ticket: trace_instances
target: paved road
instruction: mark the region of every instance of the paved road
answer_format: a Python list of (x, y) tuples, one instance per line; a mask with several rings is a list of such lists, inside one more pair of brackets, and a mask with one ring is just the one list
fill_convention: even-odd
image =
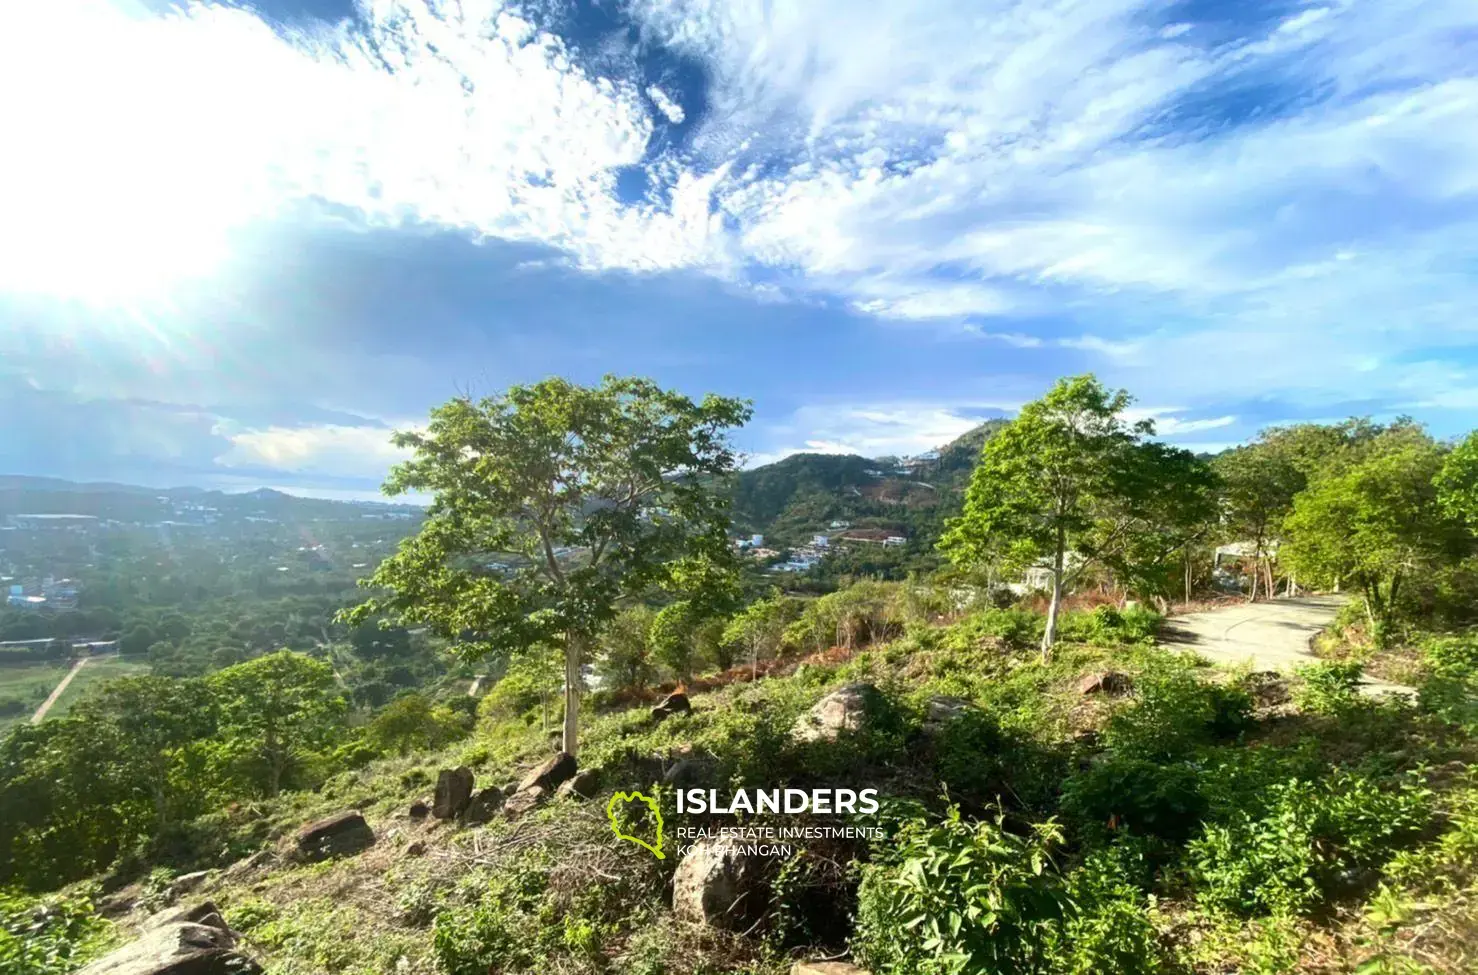
[[(1252, 670), (1292, 672), (1297, 668), (1317, 661), (1310, 648), (1311, 639), (1332, 621), (1346, 597), (1336, 596), (1304, 596), (1254, 603), (1244, 603), (1220, 609), (1168, 618), (1161, 636), (1161, 644), (1169, 648), (1193, 651), (1218, 664), (1235, 665), (1251, 662)], [(1412, 688), (1366, 678), (1361, 692), (1372, 696), (1393, 693), (1412, 695)]]
[(89, 661), (91, 657), (81, 657), (42, 704), (38, 708), (30, 719), (32, 724), (39, 724), (45, 717), (48, 712), (65, 691), (75, 676)]

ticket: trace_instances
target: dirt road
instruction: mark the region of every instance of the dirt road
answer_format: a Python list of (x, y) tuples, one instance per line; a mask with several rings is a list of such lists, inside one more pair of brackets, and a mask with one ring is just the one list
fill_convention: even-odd
[[(1318, 661), (1309, 648), (1313, 637), (1333, 620), (1345, 598), (1337, 596), (1305, 596), (1253, 603), (1246, 603), (1220, 609), (1168, 618), (1160, 642), (1168, 648), (1193, 651), (1220, 665), (1236, 665), (1250, 662), (1254, 671), (1279, 671), (1290, 673), (1297, 668)], [(1410, 695), (1415, 692), (1410, 688), (1366, 678), (1361, 691), (1371, 696), (1395, 693)]]
[(48, 712), (65, 691), (73, 679), (82, 668), (92, 658), (84, 657), (77, 661), (68, 673), (59, 683), (44, 702), (36, 710), (30, 720), (32, 724), (39, 724), (45, 717)]

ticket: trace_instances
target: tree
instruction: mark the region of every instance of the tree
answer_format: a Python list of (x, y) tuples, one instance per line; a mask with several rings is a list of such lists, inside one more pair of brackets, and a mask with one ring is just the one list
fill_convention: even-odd
[(729, 564), (727, 505), (717, 485), (736, 468), (737, 456), (727, 440), (727, 430), (748, 420), (751, 410), (745, 402), (708, 394), (700, 403), (642, 379), (609, 377), (593, 388), (553, 378), (479, 401), (461, 397), (433, 410), (427, 430), (396, 434), (395, 444), (415, 451), (412, 459), (395, 467), (384, 488), (391, 495), (416, 490), (434, 494), (425, 522), (365, 583), (390, 593), (373, 598), (344, 616), (356, 625), (381, 612), (401, 624), (424, 624), (458, 643), (467, 658), (506, 657), (549, 643), (563, 650), (565, 678), (564, 751), (576, 754), (582, 668), (617, 606), (704, 576), (698, 566)]
[(642, 689), (650, 682), (652, 675), (651, 634), (656, 613), (646, 605), (637, 605), (621, 611), (604, 630), (600, 639), (602, 674), (614, 687), (622, 689)]
[(1051, 579), (1051, 597), (1041, 646), (1045, 657), (1055, 641), (1057, 619), (1066, 587), (1092, 565), (1107, 565), (1129, 574), (1139, 571), (1137, 560), (1147, 555), (1135, 542), (1153, 498), (1162, 491), (1192, 492), (1195, 486), (1186, 480), (1203, 476), (1186, 452), (1142, 442), (1154, 430), (1151, 421), (1130, 423), (1121, 417), (1132, 401), (1125, 391), (1110, 392), (1091, 375), (1060, 379), (1043, 398), (1025, 405), (1017, 418), (986, 441), (969, 485), (963, 515), (951, 521), (939, 547), (962, 568), (993, 565), (1010, 572), (1033, 566), (1046, 569)]
[(1453, 557), (1459, 540), (1453, 523), (1440, 504), (1436, 478), (1443, 469), (1443, 451), (1429, 437), (1414, 438), (1407, 427), (1396, 427), (1350, 456), (1340, 458), (1296, 498), (1285, 528), (1288, 538), (1285, 556), (1301, 575), (1326, 580), (1350, 580), (1361, 590), (1376, 644), (1385, 642), (1397, 613), (1403, 585), (1415, 574)]
[(1214, 466), (1222, 481), (1223, 527), (1227, 537), (1239, 542), (1251, 542), (1254, 562), (1250, 599), (1256, 599), (1260, 568), (1269, 564), (1281, 534), (1283, 522), (1292, 509), (1294, 498), (1305, 486), (1306, 477), (1289, 454), (1265, 436), (1257, 442), (1228, 451), (1215, 459)]
[(1448, 516), (1466, 524), (1470, 531), (1478, 532), (1478, 431), (1471, 433), (1448, 454), (1436, 479), (1439, 503)]
[(256, 780), (268, 797), (278, 795), (287, 772), (307, 758), (330, 747), (343, 729), (341, 721), (347, 705), (338, 690), (332, 668), (326, 663), (286, 649), (230, 667), (207, 678), (217, 698), (220, 716), (219, 732), (228, 756), (245, 766), (249, 777)]
[(155, 830), (162, 833), (180, 808), (191, 809), (204, 791), (183, 772), (200, 743), (209, 739), (215, 728), (214, 704), (208, 688), (201, 681), (163, 676), (122, 677), (103, 684), (99, 691), (78, 704), (73, 712), (97, 734), (109, 736), (110, 773), (118, 778), (129, 793), (148, 797), (155, 819)]
[(773, 591), (770, 596), (752, 603), (729, 621), (721, 637), (724, 643), (742, 647), (747, 653), (752, 667), (752, 679), (757, 679), (758, 662), (762, 657), (773, 658), (779, 654), (787, 626), (797, 618), (799, 610), (798, 602)]
[(403, 756), (413, 750), (434, 748), (461, 737), (466, 731), (463, 719), (445, 705), (435, 705), (423, 695), (415, 692), (398, 696), (370, 720), (367, 737), (375, 747), (383, 751), (392, 751)]

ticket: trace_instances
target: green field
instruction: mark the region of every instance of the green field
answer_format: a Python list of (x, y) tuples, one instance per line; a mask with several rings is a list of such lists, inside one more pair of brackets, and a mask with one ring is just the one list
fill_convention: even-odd
[[(69, 671), (71, 664), (40, 663), (0, 667), (0, 734), (12, 726), (28, 719)], [(83, 697), (91, 687), (113, 678), (148, 673), (148, 663), (118, 659), (98, 659), (90, 662), (79, 672), (47, 716), (58, 716)]]
[(70, 665), (54, 663), (19, 664), (0, 667), (0, 733), (19, 722), (26, 721), (68, 671)]
[(149, 664), (140, 660), (134, 661), (112, 658), (91, 661), (78, 673), (61, 697), (48, 713), (49, 718), (59, 716), (89, 693), (90, 689), (106, 681), (120, 677), (141, 675), (149, 672)]

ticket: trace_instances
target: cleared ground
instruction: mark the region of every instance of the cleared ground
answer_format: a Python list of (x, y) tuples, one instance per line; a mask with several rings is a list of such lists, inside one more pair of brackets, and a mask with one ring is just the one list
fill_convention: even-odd
[[(1169, 648), (1193, 651), (1218, 664), (1234, 666), (1250, 662), (1253, 670), (1292, 673), (1296, 668), (1318, 662), (1310, 647), (1312, 639), (1331, 622), (1347, 598), (1339, 596), (1305, 596), (1245, 604), (1168, 618), (1160, 642)], [(1367, 679), (1361, 688), (1368, 696), (1395, 693), (1410, 695), (1414, 690), (1405, 686)]]
[(11, 725), (28, 721), (35, 710), (68, 673), (70, 666), (60, 663), (36, 663), (32, 664), (8, 664), (0, 667), (0, 733), (4, 733)]

